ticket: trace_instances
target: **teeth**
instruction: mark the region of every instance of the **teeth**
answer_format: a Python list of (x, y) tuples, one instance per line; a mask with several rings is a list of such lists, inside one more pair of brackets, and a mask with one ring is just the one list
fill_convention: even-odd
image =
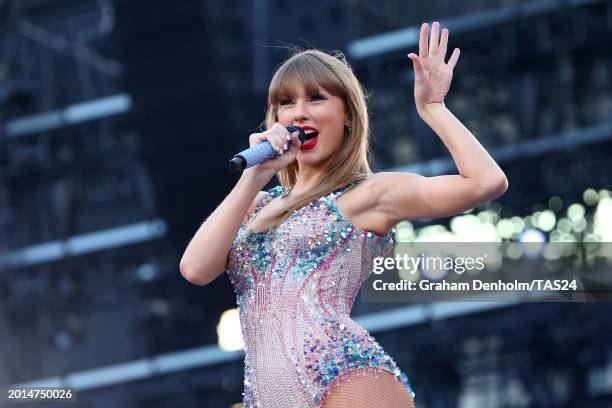
[(306, 129), (305, 134), (310, 134), (315, 133), (318, 131), (314, 130), (307, 130)]

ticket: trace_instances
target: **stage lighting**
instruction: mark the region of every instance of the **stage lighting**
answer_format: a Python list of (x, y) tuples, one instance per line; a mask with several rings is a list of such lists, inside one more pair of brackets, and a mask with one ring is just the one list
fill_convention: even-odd
[(528, 228), (520, 235), (519, 240), (523, 245), (524, 253), (527, 258), (534, 258), (538, 256), (543, 250), (544, 246), (546, 242), (546, 235), (541, 231), (537, 229), (533, 228)]
[(218, 342), (220, 348), (227, 351), (239, 350), (244, 348), (244, 344), (241, 331), (239, 316), (239, 312), (237, 308), (224, 311), (221, 315), (219, 322), (217, 326)]

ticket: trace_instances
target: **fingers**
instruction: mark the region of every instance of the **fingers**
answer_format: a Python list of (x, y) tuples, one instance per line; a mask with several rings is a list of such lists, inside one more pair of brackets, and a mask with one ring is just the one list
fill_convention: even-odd
[(255, 133), (250, 136), (251, 147), (252, 146), (266, 140), (270, 143), (278, 154), (266, 162), (257, 164), (262, 169), (273, 171), (275, 173), (282, 170), (288, 165), (295, 161), (301, 145), (298, 131), (289, 134), (286, 128), (280, 124), (276, 124), (262, 133)]
[(438, 47), (439, 35), (439, 23), (435, 21), (432, 25), (432, 27), (431, 38), (429, 44), (429, 54), (436, 54), (438, 51), (439, 45)]
[(289, 136), (287, 130), (284, 126), (277, 122), (273, 127), (273, 134), (268, 139), (274, 149), (277, 153), (282, 155), (287, 148), (287, 143)]
[[(279, 154), (272, 160), (279, 163), (283, 163), (281, 169), (293, 161), (297, 155), (299, 151), (301, 144), (299, 140), (299, 132), (294, 132), (290, 134), (286, 136), (290, 138), (290, 143), (287, 143), (288, 148), (286, 150), (285, 154)], [(287, 158), (281, 158), (285, 156)]]
[(459, 48), (455, 48), (448, 62), (448, 66), (452, 69), (454, 69), (460, 55), (460, 50)]
[(270, 138), (268, 140), (272, 145), (275, 151), (280, 155), (284, 153), (287, 148), (288, 135), (286, 135), (287, 131), (285, 129), (283, 133), (284, 134), (275, 134)]
[(286, 144), (289, 136), (286, 127), (277, 122), (269, 129), (269, 135), (267, 131), (267, 138), (268, 142), (272, 145), (273, 149), (281, 156), (287, 148)]
[(264, 140), (266, 140), (264, 133), (254, 133), (249, 136), (249, 143), (250, 147), (251, 147), (262, 142)]
[(419, 57), (422, 58), (426, 58), (428, 55), (428, 25), (427, 23), (423, 23), (421, 27), (420, 33), (419, 46)]
[(420, 58), (413, 53), (407, 55), (412, 60), (414, 69), (415, 71), (415, 80), (419, 80), (423, 77), (424, 73), (424, 69), (421, 62)]
[(442, 31), (440, 44), (439, 48), (438, 53), (441, 57), (443, 62), (445, 61), (447, 49), (449, 33), (449, 30), (445, 27)]
[(285, 127), (278, 123), (275, 123), (273, 126), (264, 132), (260, 133), (254, 133), (250, 135), (249, 139), (249, 143), (251, 147), (264, 141), (267, 140), (276, 152), (280, 155), (287, 151), (290, 143), (288, 143), (291, 138), (287, 131)]
[(291, 134), (291, 144), (290, 149), (293, 153), (293, 151), (297, 152), (299, 149), (301, 145), (301, 143), (298, 136), (299, 136), (299, 132), (296, 131)]
[[(299, 138), (299, 132), (296, 131), (290, 134), (286, 134), (286, 128), (285, 133), (281, 141), (276, 146), (275, 150), (282, 156), (285, 152), (290, 152), (295, 150), (294, 147), (297, 143), (297, 150), (301, 144), (300, 145)], [(274, 148), (275, 144), (271, 142)]]

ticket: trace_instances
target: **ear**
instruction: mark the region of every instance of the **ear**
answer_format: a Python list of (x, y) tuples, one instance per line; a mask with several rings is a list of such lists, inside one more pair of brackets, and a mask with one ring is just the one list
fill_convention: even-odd
[(349, 113), (345, 114), (344, 125), (346, 127), (352, 128), (352, 116), (349, 111)]

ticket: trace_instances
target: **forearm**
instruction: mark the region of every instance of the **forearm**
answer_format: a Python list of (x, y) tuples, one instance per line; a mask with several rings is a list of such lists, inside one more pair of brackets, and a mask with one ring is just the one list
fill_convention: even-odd
[(265, 186), (272, 176), (246, 170), (230, 193), (199, 228), (185, 250), (180, 263), (181, 274), (192, 283), (200, 285), (206, 284), (212, 281), (222, 273), (225, 269), (228, 254), (245, 215), (249, 207), (261, 189)]
[(499, 183), (506, 180), (503, 172), (494, 160), (468, 129), (445, 107), (444, 103), (437, 103), (418, 108), (418, 112), (421, 117), (441, 139), (451, 154), (461, 175), (474, 180), (479, 184), (486, 186)]

